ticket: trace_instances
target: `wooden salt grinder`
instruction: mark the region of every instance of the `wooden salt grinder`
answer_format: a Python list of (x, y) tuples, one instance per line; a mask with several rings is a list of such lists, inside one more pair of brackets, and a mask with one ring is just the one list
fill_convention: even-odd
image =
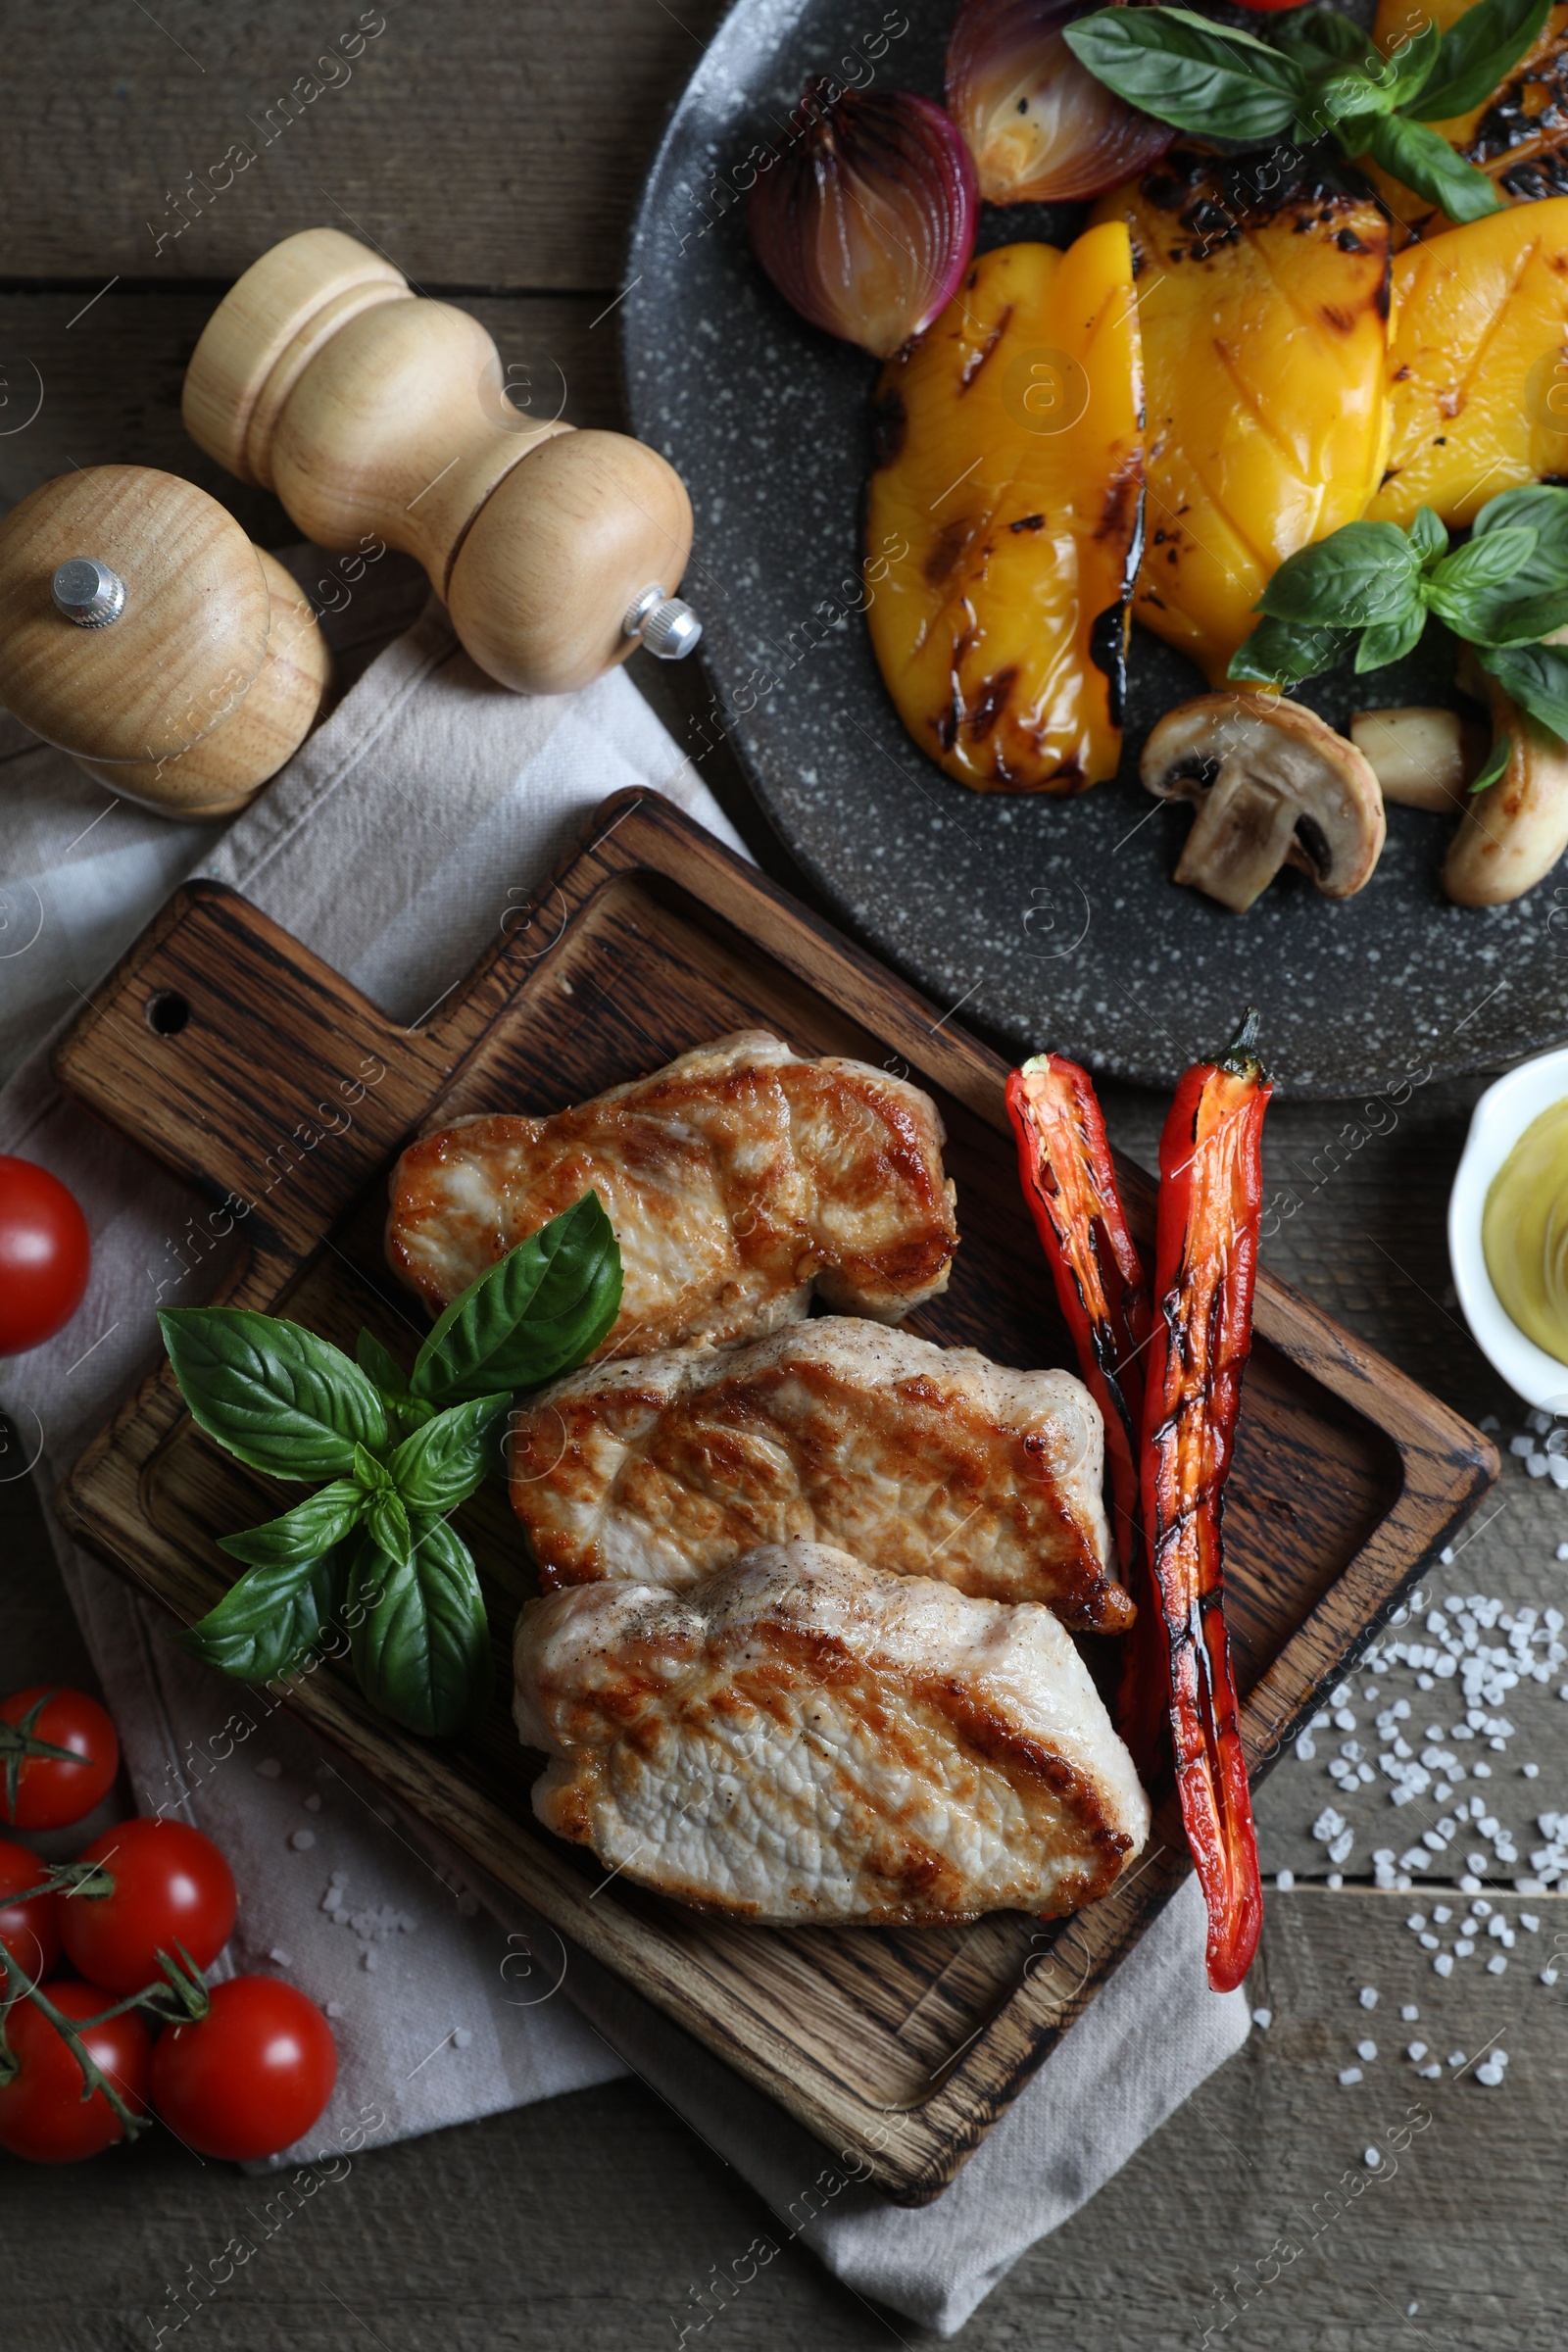
[(307, 598), (275, 558), (257, 548), (223, 508), (193, 484), (153, 468), (106, 465), (55, 478), (23, 500), (0, 524), (0, 702), (33, 731), (72, 755), (118, 794), (171, 817), (210, 818), (241, 808), (289, 759), (315, 723), (330, 684), (331, 660)]
[(337, 229), (317, 227), (282, 240), (241, 276), (209, 321), (188, 367), (183, 418), (197, 444), (242, 479), (273, 490), (303, 533), (328, 550), (356, 549), (375, 535), (418, 559), (449, 608), (459, 638), (477, 664), (501, 683), (525, 693), (561, 693), (586, 685), (641, 644), (664, 658), (681, 658), (701, 635), (698, 617), (673, 594), (691, 553), (692, 508), (678, 474), (655, 452), (621, 434), (528, 422), (506, 398), (500, 358), (488, 333), (463, 310), (414, 295), (395, 267)]

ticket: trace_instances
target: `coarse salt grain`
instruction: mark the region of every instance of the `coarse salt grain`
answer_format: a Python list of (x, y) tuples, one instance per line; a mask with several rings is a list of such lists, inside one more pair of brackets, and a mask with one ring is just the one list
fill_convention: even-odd
[(316, 1844), (316, 1834), (310, 1829), (299, 1829), (291, 1835), (288, 1842), (294, 1850), (303, 1851), (311, 1849)]
[(1407, 2054), (1412, 2063), (1418, 2063), (1427, 2056), (1428, 2045), (1422, 2041), (1417, 2040), (1410, 2043), (1407, 2047)]
[(1360, 1988), (1358, 1997), (1360, 2006), (1369, 2011), (1377, 2006), (1379, 1996), (1377, 1988), (1369, 1984)]
[(1419, 2017), (1419, 2010), (1417, 2005), (1413, 2003), (1406, 2003), (1401, 2006), (1400, 2015), (1403, 2022), (1416, 2022)]
[(1364, 2161), (1369, 2169), (1376, 2169), (1380, 2167), (1383, 2161), (1381, 2152), (1374, 2146), (1368, 2146), (1364, 2151)]
[(1378, 2053), (1377, 2044), (1369, 2039), (1364, 2039), (1356, 2045), (1356, 2054), (1364, 2062), (1369, 2063), (1375, 2060)]
[(1435, 1957), (1432, 1964), (1436, 1973), (1445, 1978), (1451, 1974), (1454, 1964), (1452, 1955), (1446, 1952), (1440, 1952)]
[(1339, 2071), (1337, 2079), (1340, 2086), (1349, 2086), (1360, 2082), (1363, 2079), (1362, 2070), (1358, 2067), (1348, 2067)]
[(1260, 2030), (1266, 2031), (1272, 2023), (1272, 2010), (1267, 2007), (1261, 2006), (1253, 2009), (1251, 2013), (1252, 2024)]
[(1288, 1869), (1282, 1869), (1276, 1873), (1275, 1885), (1277, 1889), (1283, 1891), (1290, 1891), (1295, 1886), (1295, 1873)]

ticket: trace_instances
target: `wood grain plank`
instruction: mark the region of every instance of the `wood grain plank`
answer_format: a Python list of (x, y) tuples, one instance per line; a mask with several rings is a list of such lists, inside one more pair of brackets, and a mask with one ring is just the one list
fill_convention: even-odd
[[(390, 0), (385, 9), (278, 0), (265, 9), (209, 9), (192, 0), (161, 0), (156, 11), (65, 0), (45, 11), (11, 5), (4, 13), (8, 83), (30, 97), (10, 112), (0, 172), (4, 201), (0, 276), (73, 279), (91, 292), (116, 272), (141, 281), (229, 280), (280, 237), (325, 221), (376, 242), (413, 278), (483, 289), (616, 288), (626, 221), (666, 114), (723, 12), (724, 0), (597, 10), (559, 0), (501, 10), (469, 0)], [(62, 158), (73, 158), (79, 202), (61, 201)]]
[[(301, 1316), (345, 1343), (365, 1305), (403, 1320), (379, 1252), (386, 1164), (416, 1126), (498, 1101), (539, 1110), (585, 1096), (725, 1029), (763, 1022), (808, 1051), (844, 1051), (909, 1071), (942, 1107), (965, 1238), (950, 1292), (911, 1320), (933, 1339), (982, 1343), (1006, 1360), (1070, 1360), (1016, 1185), (1002, 1101), (1003, 1064), (662, 803), (625, 794), (600, 810), (590, 843), (425, 1028), (403, 1032), (238, 898), (201, 886), (173, 906), (65, 1042), (56, 1060), (63, 1084), (233, 1210), (248, 1252), (227, 1297)], [(538, 1763), (517, 1750), (502, 1700), (478, 1740), (420, 1746), (375, 1718), (341, 1667), (324, 1662), (289, 1693), (299, 1712), (555, 1921), (827, 2138), (858, 2146), (892, 2109), (900, 2136), (876, 2161), (880, 2179), (911, 2200), (934, 2194), (1094, 1992), (1188, 1867), (1173, 1801), (1160, 1806), (1150, 1851), (1108, 1896), (1048, 1938), (1024, 1921), (927, 1937), (731, 1929), (621, 1885), (606, 1894), (587, 1856), (557, 1847), (533, 1827), (526, 1794)], [(1485, 1441), (1279, 1284), (1265, 1277), (1238, 1462), (1230, 1574), (1245, 1629), (1244, 1735), (1256, 1773), (1494, 1466)], [(188, 1424), (166, 1368), (83, 1459), (62, 1499), (86, 1538), (135, 1565), (186, 1620), (208, 1607), (232, 1578), (209, 1532), (263, 1515), (250, 1484)], [(467, 1523), (503, 1625), (521, 1581), (504, 1514), (492, 1508)], [(183, 1013), (171, 1035), (156, 1026), (171, 1004)]]
[[(122, 462), (156, 466), (193, 480), (227, 508), (260, 544), (279, 548), (300, 535), (274, 497), (232, 478), (186, 436), (178, 412), (183, 375), (192, 351), (222, 289), (135, 292), (112, 291), (93, 303), (82, 290), (0, 292), (0, 509), (72, 467)], [(481, 321), (496, 343), (518, 410), (547, 419), (559, 415), (581, 426), (624, 426), (612, 321), (592, 326), (605, 304), (601, 294), (489, 297), (466, 294), (448, 298)], [(113, 373), (121, 403), (112, 413), (102, 400), (105, 373)]]

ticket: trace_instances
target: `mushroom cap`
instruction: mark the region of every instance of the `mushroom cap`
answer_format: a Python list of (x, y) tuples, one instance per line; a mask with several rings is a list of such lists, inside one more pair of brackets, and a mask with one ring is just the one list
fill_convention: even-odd
[(1167, 713), (1149, 734), (1141, 760), (1141, 782), (1157, 797), (1187, 799), (1198, 810), (1174, 878), (1201, 889), (1237, 912), (1245, 912), (1286, 861), (1299, 867), (1327, 898), (1347, 898), (1363, 887), (1376, 865), (1387, 831), (1383, 801), (1375, 773), (1364, 756), (1306, 708), (1270, 694), (1227, 692), (1199, 697)]

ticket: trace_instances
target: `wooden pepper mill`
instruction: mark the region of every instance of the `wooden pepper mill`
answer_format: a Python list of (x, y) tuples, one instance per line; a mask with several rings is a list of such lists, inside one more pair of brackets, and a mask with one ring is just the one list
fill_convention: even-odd
[(186, 372), (183, 418), (197, 444), (242, 479), (273, 490), (305, 535), (330, 550), (354, 549), (371, 531), (422, 563), (470, 657), (496, 680), (518, 691), (559, 694), (587, 684), (641, 644), (666, 659), (684, 656), (701, 635), (697, 616), (673, 594), (689, 559), (691, 505), (677, 473), (652, 450), (620, 434), (526, 421), (506, 398), (500, 358), (488, 333), (462, 310), (414, 295), (394, 266), (337, 229), (318, 227), (282, 240), (241, 276), (208, 323)]
[(257, 548), (223, 508), (194, 484), (152, 468), (106, 465), (55, 478), (23, 500), (0, 524), (0, 702), (28, 727), (72, 755), (118, 793), (169, 816), (207, 818), (238, 810), (288, 760), (318, 716), (331, 680), (331, 660), (308, 600), (276, 559)]

